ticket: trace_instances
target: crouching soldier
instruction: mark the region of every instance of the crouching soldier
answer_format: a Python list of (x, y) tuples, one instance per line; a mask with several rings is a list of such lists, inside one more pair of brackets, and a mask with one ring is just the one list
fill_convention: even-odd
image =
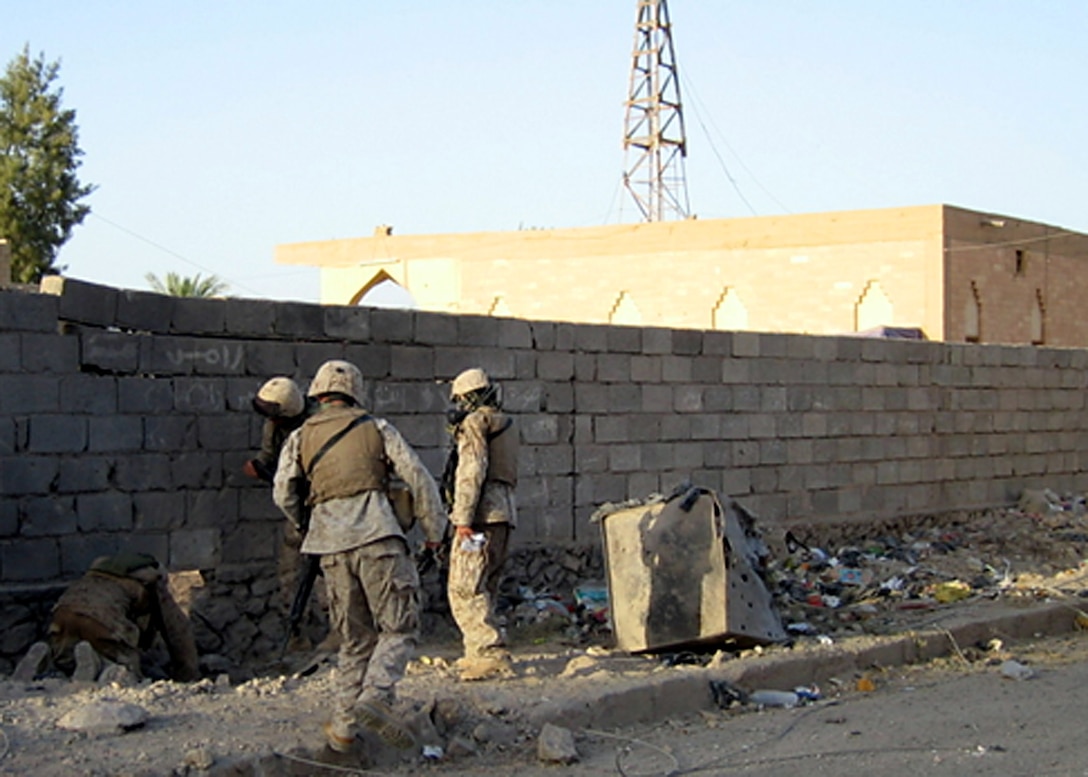
[[(124, 666), (138, 679), (146, 674), (142, 659), (160, 634), (170, 655), (169, 676), (179, 682), (199, 679), (198, 654), (190, 621), (169, 593), (166, 571), (153, 556), (140, 553), (128, 553), (97, 558), (84, 576), (70, 585), (61, 596), (54, 608), (49, 629), (49, 642), (54, 666), (68, 674), (78, 672), (77, 679), (94, 680), (102, 659)], [(79, 643), (89, 643), (92, 653)]]
[(463, 636), (464, 656), (459, 662), (461, 680), (480, 680), (512, 673), (512, 667), (503, 632), (496, 619), (496, 600), (511, 533), (516, 524), (517, 512), (515, 494), (517, 478), (518, 435), (511, 418), (502, 411), (498, 390), (484, 370), (475, 367), (459, 374), (452, 384), (451, 397), (454, 404), (450, 419), (454, 447), (447, 467), (449, 482), (444, 485), (447, 502), (452, 502), (450, 518), (455, 532), (450, 552), (448, 594), (451, 612)]
[[(292, 523), (305, 532), (301, 552), (319, 556), (329, 601), (330, 619), (341, 637), (332, 716), (323, 729), (328, 745), (342, 753), (351, 750), (360, 723), (393, 745), (406, 748), (414, 745), (414, 734), (394, 708), (396, 685), (402, 677), (418, 638), (420, 609), (418, 576), (405, 537), (386, 492), (391, 474), (406, 482), (429, 547), (437, 549), (447, 522), (436, 484), (414, 450), (391, 424), (364, 411), (364, 387), (359, 369), (349, 362), (334, 359), (320, 366), (307, 392), (318, 401), (319, 410), (286, 440), (276, 472), (272, 498)], [(302, 526), (304, 506), (310, 504), (308, 526)]]
[(256, 456), (245, 463), (243, 470), (249, 476), (272, 484), (280, 453), (286, 438), (305, 421), (314, 409), (314, 403), (304, 395), (296, 382), (287, 377), (278, 376), (270, 379), (263, 384), (252, 401), (253, 410), (265, 418), (262, 430), (261, 450)]

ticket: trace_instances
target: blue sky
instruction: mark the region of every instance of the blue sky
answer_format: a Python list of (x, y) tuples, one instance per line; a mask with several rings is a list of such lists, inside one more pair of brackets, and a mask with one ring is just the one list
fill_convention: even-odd
[[(146, 289), (145, 273), (218, 274), (237, 296), (317, 301), (318, 271), (274, 264), (276, 244), (370, 235), (378, 223), (408, 234), (589, 226), (635, 220), (635, 209), (619, 185), (625, 164), (621, 139), (637, 0), (417, 0), (298, 3), (246, 0), (231, 2), (6, 2), (0, 3), (0, 58), (8, 63), (25, 45), (59, 63), (65, 106), (76, 110), (84, 156), (79, 178), (98, 187), (88, 200), (93, 211), (58, 255), (70, 276), (125, 288)], [(1087, 232), (1088, 109), (1080, 98), (1088, 68), (1088, 4), (1080, 0), (911, 0), (670, 0), (690, 148), (686, 166), (691, 209), (703, 219), (945, 203), (1026, 218)]]

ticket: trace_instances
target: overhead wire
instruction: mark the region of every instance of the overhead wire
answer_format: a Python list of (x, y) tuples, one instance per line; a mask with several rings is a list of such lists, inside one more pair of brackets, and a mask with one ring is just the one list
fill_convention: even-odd
[[(254, 294), (259, 297), (263, 294), (234, 278), (225, 276), (208, 267), (204, 266), (169, 248), (103, 216), (92, 210), (90, 215), (118, 230), (176, 258), (197, 269), (216, 276), (229, 283), (231, 287)], [(286, 274), (301, 274), (302, 271), (293, 271)]]
[(697, 121), (705, 134), (713, 152), (728, 179), (739, 196), (753, 215), (759, 215), (740, 189), (739, 184), (731, 173), (716, 146), (714, 140), (703, 119), (703, 113), (699, 109), (699, 105), (703, 105), (703, 111), (707, 113), (711, 125), (718, 135), (721, 141), (758, 188), (785, 213), (792, 213), (791, 209), (785, 206), (773, 193), (768, 190), (745, 163), (737, 151), (733, 148), (724, 134), (717, 125), (691, 80), (683, 71), (680, 75), (684, 89), (693, 97), (692, 105)]

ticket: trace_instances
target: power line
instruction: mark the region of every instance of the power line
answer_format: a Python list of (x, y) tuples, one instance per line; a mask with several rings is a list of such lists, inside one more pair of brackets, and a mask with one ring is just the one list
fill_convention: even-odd
[(103, 216), (92, 210), (91, 215), (120, 231), (129, 235), (206, 273), (222, 278), (233, 287), (253, 294), (257, 296), (262, 296), (261, 292), (247, 286), (234, 279), (221, 275), (214, 270), (204, 266), (175, 251), (137, 233)]

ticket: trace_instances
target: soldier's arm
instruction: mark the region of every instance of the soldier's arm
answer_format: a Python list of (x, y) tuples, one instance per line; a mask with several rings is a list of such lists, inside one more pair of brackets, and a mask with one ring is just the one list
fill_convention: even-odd
[(376, 425), (382, 436), (385, 452), (395, 472), (407, 485), (413, 497), (414, 510), (427, 540), (433, 543), (441, 541), (447, 524), (447, 516), (442, 504), (437, 484), (415, 451), (407, 442), (396, 428), (383, 419), (375, 419)]
[(281, 451), (273, 482), (273, 501), (296, 528), (303, 530), (303, 513), (305, 508), (304, 499), (306, 479), (299, 456), (300, 435), (298, 429), (288, 437)]
[(461, 424), (456, 436), (456, 443), (458, 447), (458, 463), (455, 480), (454, 503), (451, 510), (451, 522), (458, 527), (467, 527), (472, 525), (480, 495), (484, 484), (488, 468), (488, 445), (487, 441), (488, 419), (483, 412), (475, 412), (467, 416)]

